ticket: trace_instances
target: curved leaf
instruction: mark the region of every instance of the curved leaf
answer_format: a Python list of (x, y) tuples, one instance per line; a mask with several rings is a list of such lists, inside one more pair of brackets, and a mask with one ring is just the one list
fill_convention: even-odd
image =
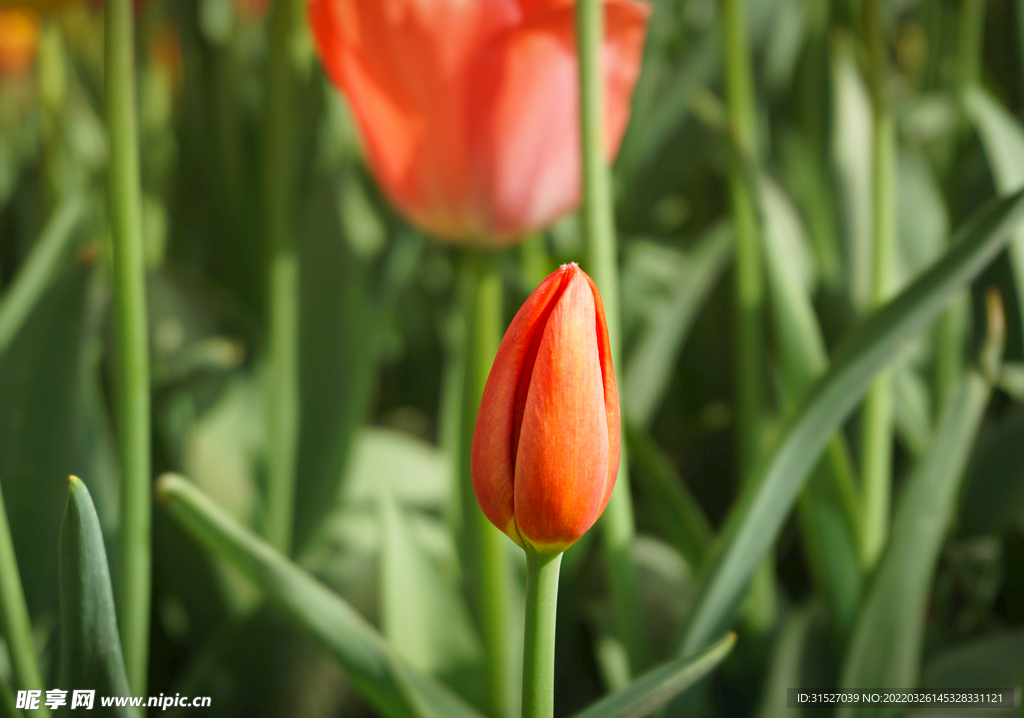
[(667, 302), (655, 310), (648, 325), (638, 339), (623, 372), (624, 391), (622, 397), (624, 414), (639, 427), (648, 428), (661, 403), (677, 363), (680, 351), (691, 328), (706, 300), (717, 284), (732, 256), (733, 236), (731, 225), (724, 221), (716, 224), (702, 236), (677, 273)]
[[(841, 690), (909, 690), (917, 685), (929, 595), (937, 561), (966, 463), (990, 396), (990, 386), (978, 371), (972, 371), (962, 380), (958, 391), (946, 402), (931, 450), (909, 478), (895, 515), (890, 539), (862, 608), (846, 654), (840, 680)], [(837, 715), (848, 717), (878, 715), (879, 704), (850, 704), (841, 705)]]
[(730, 633), (699, 655), (688, 659), (677, 659), (656, 668), (639, 677), (628, 687), (604, 698), (583, 711), (574, 715), (573, 718), (637, 718), (648, 715), (661, 707), (712, 671), (731, 652), (736, 640), (736, 633)]
[(954, 240), (952, 249), (923, 276), (852, 330), (837, 353), (830, 371), (820, 380), (787, 423), (773, 451), (767, 456), (733, 509), (725, 525), (715, 555), (708, 565), (678, 648), (681, 656), (694, 655), (726, 626), (754, 570), (774, 542), (806, 478), (828, 440), (855, 407), (877, 372), (893, 361), (906, 341), (929, 324), (940, 312), (948, 299), (977, 276), (1006, 244), (1008, 234), (1024, 211), (1024, 192), (990, 203)]
[[(61, 671), (60, 688), (69, 691), (68, 698), (73, 690), (95, 690), (97, 696), (131, 696), (123, 661), (105, 548), (99, 522), (90, 494), (82, 480), (72, 476), (69, 481), (68, 498), (61, 530), (60, 549), (61, 635)], [(133, 718), (138, 715), (133, 707), (110, 707), (111, 714)]]
[(228, 516), (185, 478), (168, 474), (157, 480), (157, 497), (185, 530), (208, 549), (232, 563), (261, 588), (265, 595), (330, 651), (345, 668), (356, 687), (375, 709), (388, 718), (481, 718), (479, 714), (443, 685), (411, 668), (400, 660), (375, 629), (346, 602), (303, 569), (286, 558)]
[(86, 205), (80, 196), (75, 195), (62, 203), (55, 211), (45, 226), (41, 235), (11, 285), (0, 299), (0, 356), (4, 353), (34, 308), (56, 272), (75, 233), (74, 231)]

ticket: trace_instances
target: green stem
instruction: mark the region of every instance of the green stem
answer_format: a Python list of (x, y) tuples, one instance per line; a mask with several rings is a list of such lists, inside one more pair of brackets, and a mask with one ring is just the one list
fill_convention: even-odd
[(132, 0), (106, 0), (105, 7), (105, 93), (109, 149), (108, 198), (113, 257), (113, 302), (116, 345), (116, 397), (118, 438), (122, 471), (118, 608), (123, 652), (129, 683), (134, 694), (146, 694), (151, 592), (151, 470), (150, 387), (144, 255), (142, 233), (138, 127), (136, 113), (133, 16)]
[(986, 0), (963, 0), (958, 47), (959, 60), (958, 81), (961, 91), (979, 83), (981, 79), (982, 56)]
[(2, 493), (0, 490), (0, 627), (6, 640), (16, 687), (22, 690), (45, 690), (37, 662), (31, 624), (18, 568)]
[(749, 49), (746, 36), (746, 14), (743, 0), (724, 0), (723, 5), (723, 20), (728, 106), (730, 125), (737, 151), (730, 170), (730, 188), (736, 237), (736, 278), (735, 282), (736, 326), (737, 437), (740, 473), (744, 481), (751, 471), (759, 450), (763, 391), (762, 384), (764, 333), (762, 323), (764, 288), (761, 250), (756, 210), (750, 186), (744, 175), (744, 163), (757, 161), (758, 153), (754, 120), (754, 102)]
[(559, 571), (562, 554), (542, 555), (527, 549), (527, 570), (522, 695), (522, 718), (552, 718), (554, 699), (555, 638)]
[[(762, 426), (763, 387), (762, 374), (765, 365), (763, 316), (765, 298), (761, 241), (756, 207), (746, 167), (757, 166), (759, 158), (755, 122), (755, 104), (744, 0), (724, 0), (722, 5), (727, 97), (730, 130), (736, 149), (731, 162), (729, 181), (736, 240), (735, 309), (735, 360), (738, 467), (741, 483), (746, 484), (752, 474), (760, 449)], [(769, 557), (755, 573), (744, 609), (748, 622), (755, 631), (764, 632), (774, 625), (777, 611), (773, 562)]]
[(463, 429), (463, 487), (468, 497), (465, 507), (464, 522), (473, 522), (469, 535), (474, 543), (475, 600), (485, 651), (485, 699), (488, 714), (496, 718), (507, 715), (509, 703), (509, 658), (508, 621), (509, 569), (507, 553), (507, 537), (486, 518), (473, 497), (468, 460), (476, 418), (483, 392), (502, 334), (503, 300), (502, 283), (494, 255), (481, 253), (467, 258), (466, 267), (472, 274), (472, 302), (469, 308), (469, 350), (464, 394), (465, 406)]
[(54, 209), (67, 183), (65, 171), (61, 164), (61, 127), (63, 119), (63, 109), (66, 87), (65, 53), (61, 31), (55, 18), (46, 18), (38, 43), (37, 68), (39, 85), (40, 129), (40, 172), (42, 204), (47, 214)]
[(292, 542), (299, 421), (299, 263), (292, 223), (292, 193), (294, 182), (293, 149), (294, 127), (292, 106), (294, 102), (290, 46), (295, 15), (292, 1), (274, 2), (271, 16), (264, 160), (262, 184), (266, 239), (269, 250), (268, 311), (268, 346), (269, 360), (266, 389), (266, 415), (268, 435), (266, 515), (264, 532), (268, 542), (284, 554), (289, 555)]
[[(936, 336), (936, 352), (934, 386), (936, 411), (943, 406), (959, 382), (964, 369), (964, 348), (970, 304), (969, 293), (964, 293), (952, 301), (937, 323)], [(981, 75), (985, 9), (985, 0), (963, 0), (960, 18), (958, 45), (958, 70), (956, 79), (960, 96), (968, 89), (980, 83)], [(973, 134), (970, 123), (962, 112), (957, 131), (949, 141), (948, 150), (950, 168), (947, 184), (954, 191), (948, 191), (950, 211), (955, 215), (959, 172), (955, 169), (962, 163), (962, 151), (957, 151)]]
[[(601, 292), (604, 306), (617, 382), (622, 387), (619, 281), (611, 179), (603, 148), (603, 82), (600, 64), (600, 55), (604, 30), (603, 3), (598, 0), (580, 0), (577, 4), (577, 37), (580, 71), (581, 139), (583, 179), (583, 219), (586, 241), (587, 269)], [(624, 644), (630, 659), (631, 673), (636, 674), (646, 666), (646, 646), (635, 567), (632, 555), (635, 528), (625, 439), (623, 439), (617, 483), (601, 520), (617, 638)]]
[[(873, 148), (873, 229), (871, 307), (878, 307), (887, 301), (895, 226), (895, 128), (885, 96), (885, 40), (880, 0), (867, 0), (863, 6), (868, 62), (869, 83), (873, 102), (874, 131)], [(891, 502), (892, 427), (891, 372), (881, 372), (866, 397), (862, 418), (861, 464), (863, 480), (863, 514), (860, 551), (860, 558), (865, 568), (873, 567), (887, 539)]]

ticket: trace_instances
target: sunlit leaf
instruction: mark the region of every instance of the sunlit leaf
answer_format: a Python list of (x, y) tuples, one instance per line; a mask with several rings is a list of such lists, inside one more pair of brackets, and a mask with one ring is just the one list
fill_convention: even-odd
[(193, 537), (217, 555), (230, 561), (263, 590), (266, 596), (336, 657), (360, 692), (373, 707), (388, 718), (479, 718), (479, 714), (441, 684), (415, 670), (399, 659), (374, 628), (341, 598), (229, 517), (184, 478), (166, 474), (158, 481), (157, 494), (164, 506)]
[[(1016, 118), (1012, 115), (981, 87), (970, 87), (963, 96), (964, 105), (982, 141), (999, 193), (1005, 195), (1018, 191), (1024, 183), (1024, 129)], [(1024, 227), (1018, 226), (1014, 231), (1014, 236), (1008, 251), (1014, 274), (1018, 298), (1024, 297)]]
[(399, 507), (389, 494), (380, 498), (380, 509), (383, 537), (383, 550), (381, 558), (381, 620), (382, 632), (397, 654), (416, 669), (439, 677), (466, 695), (479, 695), (482, 677), (479, 672), (482, 648), (463, 596), (450, 573), (446, 575), (432, 558), (419, 544), (403, 508)]
[[(971, 371), (964, 379), (943, 410), (931, 450), (916, 467), (902, 493), (894, 515), (890, 539), (876, 571), (845, 655), (839, 687), (844, 690), (866, 690), (907, 689), (917, 685), (929, 596), (938, 557), (949, 524), (958, 487), (990, 395), (990, 386), (978, 371)], [(839, 716), (871, 716), (880, 713), (880, 705), (863, 704), (841, 704)]]
[(684, 691), (713, 670), (731, 651), (736, 639), (736, 635), (731, 632), (699, 655), (688, 659), (677, 659), (652, 670), (636, 679), (629, 687), (608, 696), (580, 713), (575, 714), (572, 718), (639, 718), (650, 714)]
[(680, 655), (694, 655), (727, 625), (754, 570), (775, 540), (806, 478), (828, 440), (849, 415), (877, 373), (891, 362), (911, 336), (924, 329), (940, 312), (948, 299), (981, 272), (1005, 245), (1008, 231), (1014, 227), (1024, 209), (1024, 192), (991, 204), (963, 229), (947, 255), (897, 297), (865, 319), (849, 334), (834, 358), (830, 371), (819, 381), (783, 429), (773, 451), (769, 453), (732, 510), (723, 529), (715, 554), (705, 572), (694, 607), (680, 642)]

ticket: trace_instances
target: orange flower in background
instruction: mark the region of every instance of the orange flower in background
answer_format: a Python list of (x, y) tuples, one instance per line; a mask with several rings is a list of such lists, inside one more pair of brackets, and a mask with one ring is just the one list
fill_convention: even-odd
[(172, 25), (167, 24), (162, 26), (155, 31), (151, 37), (149, 51), (150, 61), (166, 73), (174, 89), (179, 89), (184, 81), (184, 64), (180, 36), (176, 28)]
[(620, 455), (620, 417), (618, 396), (601, 298), (592, 280), (574, 263), (557, 269), (533, 292), (516, 315), (501, 342), (484, 390), (473, 438), (470, 466), (475, 494), (487, 518), (516, 542), (542, 553), (559, 553), (579, 539), (604, 511), (615, 483)]
[(239, 17), (248, 22), (254, 22), (263, 18), (266, 14), (270, 6), (271, 0), (235, 0), (234, 6)]
[[(365, 140), (369, 163), (385, 193), (416, 225), (444, 239), (507, 242), (546, 225), (577, 206), (580, 199), (580, 159), (578, 81), (573, 0), (313, 0), (308, 7), (312, 31), (327, 73), (348, 97)], [(636, 0), (604, 0), (606, 35), (602, 57), (605, 81), (605, 149), (609, 160), (615, 156), (628, 120), (631, 96), (639, 72), (649, 8)]]
[(29, 68), (35, 56), (38, 44), (40, 29), (36, 16), (27, 11), (0, 9), (0, 75), (12, 76), (21, 74)]

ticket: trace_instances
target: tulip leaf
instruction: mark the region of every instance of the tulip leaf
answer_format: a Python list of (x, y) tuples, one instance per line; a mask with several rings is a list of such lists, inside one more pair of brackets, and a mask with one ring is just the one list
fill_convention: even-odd
[(22, 714), (16, 707), (15, 699), (9, 686), (4, 678), (0, 675), (0, 718), (21, 718)]
[(267, 597), (309, 633), (345, 667), (352, 682), (374, 709), (389, 718), (480, 718), (479, 714), (439, 682), (416, 671), (399, 659), (377, 631), (345, 601), (319, 582), (301, 567), (290, 561), (228, 516), (185, 478), (169, 474), (160, 478), (157, 485), (158, 498), (184, 529), (209, 550), (232, 563), (261, 588)]
[[(988, 159), (996, 186), (1002, 195), (1018, 191), (1024, 183), (1024, 129), (1014, 116), (1005, 109), (990, 95), (980, 87), (972, 87), (965, 92), (963, 99), (966, 110), (977, 131)], [(1024, 226), (1018, 226), (1015, 230), (1009, 253), (1018, 297), (1024, 297)]]
[(937, 316), (951, 296), (978, 275), (1005, 245), (1008, 234), (1024, 211), (1024, 192), (988, 204), (960, 233), (945, 257), (889, 303), (875, 311), (850, 332), (836, 354), (830, 370), (817, 383), (785, 425), (774, 448), (762, 462), (727, 519), (713, 558), (708, 563), (678, 649), (683, 657), (695, 654), (727, 626), (753, 572), (774, 542), (807, 477), (829, 439), (855, 407), (876, 374), (896, 358), (907, 340), (922, 330)]
[(708, 674), (728, 656), (736, 642), (736, 634), (729, 633), (701, 654), (691, 658), (673, 660), (651, 670), (639, 677), (629, 686), (606, 697), (576, 715), (572, 718), (638, 718), (648, 715), (657, 710)]
[[(122, 655), (107, 559), (101, 528), (89, 491), (81, 480), (71, 476), (60, 538), (61, 649), (60, 689), (69, 691), (68, 703), (73, 690), (95, 690), (97, 696), (129, 696), (130, 692)], [(138, 713), (130, 705), (108, 709), (115, 715), (134, 717)]]
[(680, 350), (699, 311), (716, 285), (731, 257), (733, 240), (731, 225), (723, 221), (715, 225), (701, 238), (682, 264), (672, 285), (670, 298), (655, 310), (646, 328), (637, 341), (623, 372), (623, 409), (626, 416), (640, 427), (648, 427), (661, 402), (677, 362)]
[(847, 254), (843, 263), (847, 268), (847, 282), (856, 307), (865, 307), (870, 292), (872, 244), (872, 225), (873, 207), (871, 191), (873, 128), (871, 104), (867, 89), (859, 71), (850, 38), (839, 34), (833, 45), (832, 60), (833, 108), (832, 151), (840, 193), (840, 217), (847, 230)]
[(52, 282), (5, 354), (0, 359), (0, 473), (9, 526), (29, 613), (58, 612), (58, 559), (60, 526), (67, 499), (63, 477), (75, 472), (76, 385), (82, 347), (79, 343), (91, 271), (77, 264)]
[(480, 666), (482, 648), (464, 599), (456, 583), (445, 574), (417, 539), (411, 517), (389, 494), (380, 499), (381, 530), (383, 534), (380, 587), (382, 632), (397, 654), (417, 670), (437, 676), (458, 689), (462, 695), (471, 695), (474, 690), (478, 693), (481, 682)]
[(808, 639), (821, 615), (820, 606), (813, 604), (794, 609), (786, 616), (775, 640), (769, 663), (769, 668), (761, 694), (756, 718), (800, 718), (802, 713), (801, 707), (789, 708), (787, 698), (788, 690), (792, 688), (802, 689), (801, 681), (805, 680), (803, 668), (807, 650)]
[[(978, 370), (968, 372), (944, 407), (930, 452), (915, 468), (904, 489), (893, 520), (891, 536), (862, 607), (845, 656), (840, 682), (842, 690), (909, 689), (917, 685), (929, 595), (936, 564), (968, 458), (990, 396), (990, 385)], [(851, 704), (841, 705), (838, 715), (848, 717), (877, 715), (881, 706), (868, 704)]]
[(703, 508), (678, 473), (671, 460), (651, 438), (630, 423), (625, 423), (625, 435), (628, 442), (632, 474), (640, 485), (642, 494), (662, 533), (695, 571), (702, 565), (713, 542), (713, 528)]
[(0, 298), (0, 356), (3, 355), (37, 304), (59, 268), (72, 239), (76, 236), (75, 230), (84, 211), (85, 203), (81, 196), (73, 195), (56, 208), (11, 285)]
[[(814, 309), (810, 271), (810, 253), (799, 217), (783, 191), (767, 178), (762, 178), (758, 195), (765, 227), (764, 236), (765, 259), (776, 349), (783, 387), (784, 404), (790, 413), (828, 367), (826, 343)], [(839, 430), (830, 440), (828, 452), (813, 473), (800, 504), (800, 524), (814, 581), (828, 598), (839, 625), (846, 627), (853, 621), (861, 579), (856, 548), (857, 500), (849, 449)]]

